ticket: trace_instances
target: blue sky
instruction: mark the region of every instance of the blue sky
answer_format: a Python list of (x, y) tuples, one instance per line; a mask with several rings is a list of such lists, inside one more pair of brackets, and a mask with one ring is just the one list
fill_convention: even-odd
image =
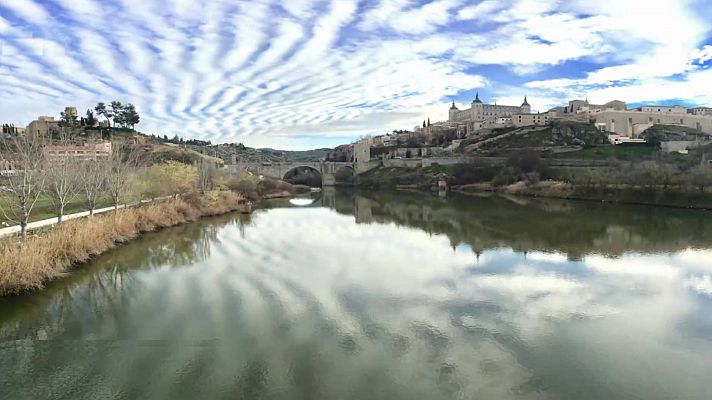
[(0, 122), (24, 125), (40, 115), (58, 115), (65, 105), (73, 105), (85, 110), (100, 101), (134, 102), (144, 118), (138, 128), (143, 132), (209, 139), (215, 142), (243, 142), (250, 146), (296, 149), (332, 146), (366, 135), (413, 127), (429, 116), (433, 121), (446, 119), (450, 98), (465, 108), (477, 90), (485, 101), (519, 105), (525, 94), (535, 110), (545, 111), (570, 99), (587, 97), (595, 103), (618, 99), (632, 103), (672, 103), (712, 105), (712, 8), (708, 1), (610, 0), (586, 1), (492, 0), (248, 0), (0, 0)]

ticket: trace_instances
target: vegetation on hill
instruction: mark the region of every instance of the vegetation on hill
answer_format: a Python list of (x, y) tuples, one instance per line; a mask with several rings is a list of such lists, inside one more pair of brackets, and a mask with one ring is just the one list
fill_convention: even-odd
[(695, 129), (684, 126), (676, 125), (653, 125), (653, 126), (645, 130), (641, 135), (647, 142), (658, 146), (661, 142), (674, 141), (693, 141), (706, 139), (707, 140), (712, 139), (712, 135), (705, 134)]
[(206, 141), (195, 139), (184, 139), (177, 135), (169, 139), (167, 135), (162, 136), (152, 135), (143, 135), (149, 143), (166, 145), (190, 150), (202, 154), (221, 159), (225, 164), (240, 163), (283, 162), (317, 162), (325, 158), (334, 149), (324, 148), (300, 151), (294, 151), (278, 150), (270, 148), (254, 148), (248, 147), (241, 143), (212, 144), (210, 140)]
[(158, 164), (169, 161), (176, 161), (187, 164), (195, 164), (203, 161), (212, 163), (217, 165), (221, 165), (224, 163), (222, 159), (210, 156), (196, 151), (190, 148), (177, 146), (159, 145), (151, 145), (152, 162)]
[(659, 154), (657, 147), (643, 144), (638, 144), (628, 145), (624, 144), (618, 145), (607, 144), (598, 146), (586, 148), (577, 151), (554, 154), (550, 157), (559, 158), (564, 158), (588, 160), (608, 160), (635, 161), (652, 160), (658, 158)]
[(547, 126), (532, 126), (516, 128), (494, 129), (481, 135), (463, 141), (459, 150), (466, 154), (505, 155), (513, 150), (536, 149), (544, 152), (553, 150), (558, 147), (577, 146), (581, 148), (600, 145), (609, 143), (606, 134), (597, 130), (592, 124), (569, 121), (553, 121)]

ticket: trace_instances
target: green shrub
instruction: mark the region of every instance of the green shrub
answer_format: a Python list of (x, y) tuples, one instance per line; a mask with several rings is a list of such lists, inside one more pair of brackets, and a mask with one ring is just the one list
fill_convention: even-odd
[(515, 183), (520, 180), (521, 174), (519, 170), (510, 166), (508, 166), (501, 169), (493, 179), (492, 184), (496, 186), (503, 186)]

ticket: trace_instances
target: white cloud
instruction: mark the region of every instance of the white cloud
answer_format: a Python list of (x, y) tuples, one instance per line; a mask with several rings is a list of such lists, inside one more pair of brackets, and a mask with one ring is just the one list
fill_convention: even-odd
[(502, 2), (493, 0), (485, 0), (475, 5), (471, 6), (464, 7), (458, 11), (458, 18), (464, 20), (470, 20), (478, 18), (482, 18), (491, 13), (495, 11), (500, 10), (504, 7), (507, 7)]
[(12, 28), (12, 25), (6, 20), (1, 16), (0, 17), (0, 34), (3, 34), (11, 32)]
[[(4, 18), (0, 18), (0, 35), (16, 32), (19, 27), (33, 35), (13, 35), (3, 42), (1, 85), (21, 102), (11, 114), (7, 106), (0, 110), (0, 119), (26, 125), (35, 115), (53, 113), (70, 103), (85, 109), (97, 101), (119, 100), (137, 103), (144, 116), (140, 129), (150, 132), (187, 135), (221, 141), (303, 143), (303, 137), (353, 137), (365, 134), (412, 127), (428, 115), (435, 121), (446, 117), (444, 98), (487, 85), (497, 102), (519, 104), (526, 93), (534, 109), (545, 110), (575, 95), (588, 94), (592, 100), (615, 98), (630, 101), (677, 97), (700, 102), (708, 101), (709, 71), (700, 65), (712, 58), (711, 46), (702, 43), (709, 29), (703, 14), (695, 14), (688, 2), (553, 1), (518, 0), (471, 2), (460, 0), (383, 0), (375, 2), (348, 0), (302, 0), (293, 2), (212, 0), (163, 2), (156, 0), (117, 0), (113, 2), (56, 0), (62, 11), (52, 16), (42, 1), (0, 0)], [(489, 81), (477, 71), (481, 65), (502, 66), (528, 78), (528, 83)], [(604, 66), (575, 72), (561, 70), (538, 80), (537, 75), (571, 60), (592, 61)], [(75, 25), (78, 18), (87, 23)]]
[(10, 10), (29, 22), (40, 25), (46, 22), (49, 18), (48, 12), (39, 4), (31, 0), (0, 0), (0, 6)]
[(708, 275), (697, 277), (692, 277), (687, 280), (687, 286), (701, 294), (712, 296), (712, 276)]

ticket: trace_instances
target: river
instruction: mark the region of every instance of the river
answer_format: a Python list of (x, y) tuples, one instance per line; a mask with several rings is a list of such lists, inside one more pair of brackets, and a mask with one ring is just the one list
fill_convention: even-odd
[(271, 202), (250, 216), (226, 215), (146, 235), (99, 257), (37, 293), (0, 299), (0, 399), (702, 399), (709, 398), (712, 369), (712, 214), (703, 212), (649, 207), (498, 197), (439, 197), (413, 193), (354, 193), (329, 191), (298, 200)]

